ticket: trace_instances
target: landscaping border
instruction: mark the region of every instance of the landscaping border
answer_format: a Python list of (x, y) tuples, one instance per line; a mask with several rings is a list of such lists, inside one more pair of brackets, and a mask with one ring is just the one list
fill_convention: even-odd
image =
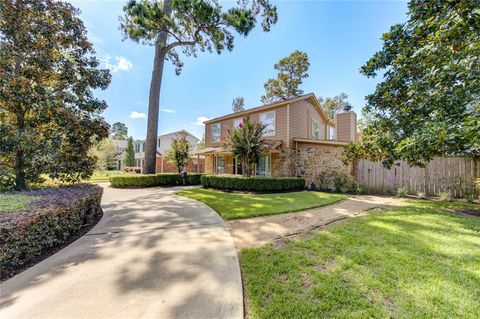
[[(110, 177), (110, 182), (112, 187), (122, 188), (135, 187), (143, 187), (166, 186), (173, 186), (184, 185), (183, 180), (180, 176), (180, 174), (174, 173), (165, 173), (161, 174), (135, 174), (114, 176)], [(201, 176), (204, 174), (196, 173), (188, 174), (185, 180), (185, 185), (200, 185), (201, 181)]]
[(216, 189), (238, 191), (261, 192), (281, 192), (296, 191), (305, 189), (305, 181), (303, 178), (295, 177), (268, 177), (256, 176), (250, 177), (234, 175), (203, 175), (201, 178), (201, 183), (203, 187)]

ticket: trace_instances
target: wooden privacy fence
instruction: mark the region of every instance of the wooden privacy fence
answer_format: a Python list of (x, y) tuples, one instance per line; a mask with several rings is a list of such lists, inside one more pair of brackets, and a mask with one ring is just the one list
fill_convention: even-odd
[(480, 176), (480, 161), (465, 157), (438, 157), (427, 163), (425, 168), (411, 167), (404, 161), (399, 161), (389, 169), (384, 168), (380, 162), (374, 162), (367, 160), (359, 160), (356, 165), (355, 172), (355, 178), (358, 184), (359, 184), (370, 192), (387, 193), (395, 192), (400, 187), (406, 187), (409, 193), (414, 194), (422, 191), (428, 195), (437, 195), (441, 192), (448, 192), (456, 197), (462, 197), (466, 195), (475, 193), (474, 180)]

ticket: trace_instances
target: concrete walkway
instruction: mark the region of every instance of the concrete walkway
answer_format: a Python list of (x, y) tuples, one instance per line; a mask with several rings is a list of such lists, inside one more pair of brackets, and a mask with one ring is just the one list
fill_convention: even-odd
[(380, 196), (361, 195), (357, 196), (353, 196), (336, 204), (298, 212), (251, 218), (228, 221), (226, 221), (234, 238), (237, 250), (249, 247), (256, 247), (261, 246), (280, 238), (289, 236), (327, 225), (336, 221), (356, 216), (365, 211), (384, 205), (389, 205), (399, 203), (401, 199), (390, 197)]
[(239, 264), (233, 241), (222, 219), (211, 209), (203, 204), (187, 198), (174, 195), (175, 189), (154, 188), (125, 190), (106, 188), (103, 199), (104, 217), (89, 233), (56, 254), (0, 285), (1, 301), (0, 318), (7, 318), (152, 318), (243, 318), (243, 303), (241, 279)]

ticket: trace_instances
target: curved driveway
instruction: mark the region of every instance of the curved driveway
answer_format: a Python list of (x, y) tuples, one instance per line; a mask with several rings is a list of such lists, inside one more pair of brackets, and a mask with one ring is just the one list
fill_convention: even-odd
[(157, 188), (143, 189), (121, 189), (105, 188), (103, 200), (104, 217), (89, 233), (49, 258), (0, 285), (1, 301), (0, 318), (7, 318), (200, 318), (243, 318), (243, 298), (239, 264), (233, 241), (223, 221), (212, 209), (201, 203), (172, 194), (178, 189)]

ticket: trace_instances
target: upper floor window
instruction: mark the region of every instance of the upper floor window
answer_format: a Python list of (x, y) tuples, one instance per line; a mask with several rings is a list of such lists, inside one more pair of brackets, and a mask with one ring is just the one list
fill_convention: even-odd
[(239, 119), (234, 119), (233, 122), (233, 128), (236, 129), (240, 128), (243, 123), (243, 118), (237, 118)]
[(317, 141), (320, 137), (320, 135), (319, 122), (317, 120), (313, 119), (312, 120), (312, 131), (311, 136), (312, 134), (312, 139), (317, 139)]
[(145, 152), (145, 142), (143, 142), (142, 145), (142, 152)]
[(221, 134), (221, 123), (211, 124), (211, 142), (220, 142)]
[(335, 128), (329, 125), (327, 126), (328, 130), (328, 139), (330, 140), (334, 140), (335, 138)]
[(274, 136), (276, 132), (275, 131), (275, 111), (271, 111), (269, 112), (261, 113), (260, 116), (260, 123), (265, 126), (264, 132), (263, 136)]
[(135, 144), (135, 153), (140, 153), (140, 144), (136, 143), (138, 144)]
[(158, 138), (158, 142), (157, 147), (160, 148), (161, 146), (161, 140), (162, 139)]

